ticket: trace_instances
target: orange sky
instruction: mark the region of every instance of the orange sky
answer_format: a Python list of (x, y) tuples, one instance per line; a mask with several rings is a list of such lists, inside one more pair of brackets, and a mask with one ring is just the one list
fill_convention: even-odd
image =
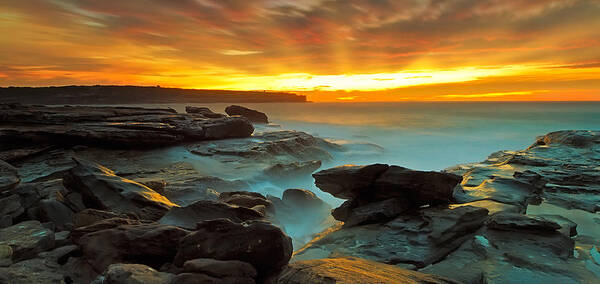
[(405, 101), (426, 100), (600, 100), (600, 1), (596, 0), (337, 0), (257, 0), (154, 0), (103, 1), (85, 0), (0, 1), (0, 86), (37, 86), (79, 84), (117, 84), (250, 90), (287, 90), (305, 94), (313, 101)]

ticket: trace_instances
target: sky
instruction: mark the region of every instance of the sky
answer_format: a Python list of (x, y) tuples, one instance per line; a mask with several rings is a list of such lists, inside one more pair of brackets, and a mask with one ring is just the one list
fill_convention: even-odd
[(0, 3), (0, 86), (27, 86), (116, 84), (211, 89), (252, 90), (281, 90), (306, 94), (311, 101), (362, 101), (549, 100), (600, 100), (600, 0), (254, 0), (102, 0), (7, 0)]

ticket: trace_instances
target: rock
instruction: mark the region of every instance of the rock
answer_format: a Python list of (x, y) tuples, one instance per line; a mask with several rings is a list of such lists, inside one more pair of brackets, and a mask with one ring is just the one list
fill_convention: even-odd
[(293, 170), (285, 172), (288, 178), (273, 178), (274, 176), (268, 174), (270, 168), (278, 164), (283, 165), (282, 169), (288, 165), (292, 168), (296, 166), (310, 168), (320, 161), (330, 161), (332, 157), (330, 151), (339, 151), (339, 146), (322, 139), (300, 131), (269, 131), (271, 132), (256, 133), (250, 138), (231, 139), (201, 142), (188, 146), (189, 151), (197, 155), (208, 157), (220, 162), (225, 166), (236, 163), (236, 172), (243, 176), (260, 175), (272, 181), (279, 183), (289, 182), (289, 180), (307, 174), (303, 170), (297, 171)]
[(54, 200), (50, 199), (46, 199), (39, 202), (39, 220), (53, 222), (58, 230), (72, 229), (73, 224), (73, 216), (74, 214), (72, 210), (61, 202)]
[(165, 194), (165, 189), (167, 185), (166, 181), (163, 179), (136, 179), (135, 181), (140, 183), (148, 187), (161, 194)]
[(126, 214), (120, 213), (122, 214), (115, 213), (110, 211), (106, 211), (93, 209), (88, 209), (78, 212), (74, 214), (73, 219), (74, 227), (82, 227), (90, 225), (103, 220), (114, 218), (121, 218), (130, 219), (131, 217)]
[(529, 216), (521, 214), (503, 212), (492, 215), (486, 222), (486, 226), (491, 229), (511, 231), (525, 231), (529, 230), (538, 231), (548, 231), (552, 232), (561, 228), (560, 225), (550, 220), (537, 216)]
[(124, 225), (114, 228), (97, 231), (84, 235), (75, 242), (80, 246), (84, 256), (97, 272), (103, 272), (110, 264), (117, 263), (136, 263), (148, 265), (156, 269), (160, 268), (165, 263), (172, 262), (177, 251), (174, 246), (184, 237), (190, 232), (174, 226), (161, 225), (159, 224), (142, 224), (138, 225)]
[(462, 181), (462, 177), (448, 173), (417, 171), (397, 166), (390, 166), (388, 170), (381, 174), (375, 181), (373, 185), (374, 192), (369, 192), (369, 195), (375, 200), (381, 200), (389, 198), (406, 198), (418, 205), (429, 204), (450, 204), (453, 200), (453, 191), (455, 186)]
[(561, 144), (566, 146), (575, 147), (580, 147), (580, 148), (596, 146), (600, 144), (600, 132), (596, 131), (580, 130), (567, 130), (565, 131), (558, 131), (549, 133), (539, 138), (529, 149), (542, 145), (546, 145)]
[(100, 275), (91, 283), (93, 284), (169, 284), (174, 276), (171, 274), (157, 271), (150, 267), (140, 264), (130, 264), (119, 263), (115, 264), (112, 264)]
[(19, 195), (13, 194), (6, 197), (0, 199), (0, 216), (5, 216), (9, 218), (12, 225), (12, 219), (17, 217), (25, 212), (25, 211), (20, 202)]
[(440, 260), (459, 246), (482, 226), (487, 217), (487, 209), (470, 206), (455, 207), (440, 206), (424, 208), (410, 214), (402, 214), (392, 220), (382, 224), (370, 224), (339, 228), (326, 232), (303, 248), (295, 253), (294, 259), (300, 260), (338, 256), (342, 255), (365, 258), (371, 260), (390, 264), (407, 263), (421, 268)]
[(184, 207), (174, 207), (158, 221), (161, 224), (177, 226), (191, 230), (195, 229), (198, 222), (222, 218), (225, 218), (238, 223), (247, 221), (260, 219), (265, 216), (256, 211), (248, 208), (235, 206), (220, 202), (202, 200)]
[(331, 258), (329, 259), (320, 259), (299, 261), (289, 264), (281, 274), (277, 282), (281, 284), (328, 283), (414, 283), (430, 284), (437, 283), (460, 283), (439, 276), (403, 269), (393, 265), (389, 265), (358, 258)]
[(266, 115), (264, 113), (254, 110), (242, 106), (236, 105), (233, 105), (226, 107), (225, 111), (228, 115), (232, 116), (237, 115), (247, 118), (250, 122), (255, 123), (268, 123), (268, 119)]
[(179, 114), (171, 109), (152, 109), (125, 107), (60, 106), (40, 106), (10, 105), (2, 104), (0, 108), (2, 114), (0, 118), (0, 138), (4, 141), (8, 141), (16, 145), (23, 144), (91, 145), (102, 147), (150, 147), (172, 145), (188, 141), (197, 141), (211, 139), (220, 139), (250, 136), (254, 130), (253, 126), (244, 118), (229, 117), (209, 118), (203, 115), (189, 114)]
[(115, 228), (122, 225), (140, 225), (145, 223), (141, 221), (127, 218), (122, 218), (117, 217), (101, 220), (89, 225), (75, 228), (71, 231), (70, 236), (71, 239), (76, 242), (83, 236), (90, 233), (99, 231), (104, 230)]
[(54, 234), (55, 238), (55, 243), (56, 247), (60, 247), (64, 246), (69, 245), (71, 244), (70, 235), (70, 231), (59, 231), (61, 232), (57, 232)]
[(13, 188), (14, 186), (20, 182), (20, 178), (19, 178), (17, 169), (11, 165), (1, 160), (0, 161), (0, 192)]
[(358, 196), (362, 190), (371, 187), (377, 178), (382, 174), (389, 169), (389, 166), (384, 164), (371, 164), (373, 165), (361, 166), (349, 165), (341, 166), (320, 171), (312, 175), (314, 177), (316, 186), (323, 191), (327, 192), (338, 198), (347, 199), (352, 199)]
[(297, 207), (312, 208), (326, 208), (325, 211), (331, 208), (312, 192), (308, 190), (304, 189), (286, 189), (283, 193), (282, 197), (282, 201), (289, 206)]
[(571, 237), (573, 237), (577, 235), (577, 224), (574, 222), (565, 217), (558, 215), (544, 214), (540, 214), (542, 215), (536, 215), (536, 217), (540, 217), (547, 220), (557, 223), (560, 227), (559, 231), (566, 236)]
[(220, 193), (219, 198), (220, 201), (230, 204), (248, 208), (252, 208), (256, 206), (262, 205), (270, 208), (272, 205), (271, 201), (267, 200), (267, 198), (261, 194), (256, 192), (240, 191), (234, 191), (230, 192), (224, 192)]
[(118, 213), (129, 213), (134, 214), (143, 219), (152, 220), (157, 220), (171, 208), (178, 205), (171, 202), (165, 197), (145, 186), (136, 182), (116, 176), (114, 172), (102, 166), (76, 158), (77, 166), (66, 173), (63, 179), (64, 186), (70, 190), (81, 194), (85, 205), (90, 208), (105, 210), (109, 210)]
[(293, 251), (291, 239), (278, 228), (266, 222), (256, 221), (241, 225), (226, 219), (219, 219), (198, 223), (197, 231), (180, 240), (178, 253), (175, 259), (175, 264), (180, 266), (189, 260), (199, 258), (211, 258), (219, 260), (239, 260), (252, 264), (257, 270), (259, 274), (264, 276), (274, 273), (286, 264), (289, 260)]
[(177, 275), (176, 275), (171, 283), (175, 284), (254, 284), (255, 282), (252, 278), (244, 277), (232, 277), (218, 278), (209, 276), (205, 274), (197, 273), (182, 273)]
[(0, 246), (5, 245), (11, 246), (12, 252), (12, 260), (15, 262), (34, 257), (39, 253), (54, 248), (55, 244), (54, 234), (51, 230), (44, 228), (39, 221), (25, 221), (6, 228), (0, 229)]
[(218, 113), (214, 113), (213, 111), (206, 107), (202, 107), (186, 106), (186, 108), (185, 109), (187, 113), (198, 114), (199, 114), (207, 118), (221, 118), (226, 117), (226, 115)]
[(309, 175), (321, 167), (322, 162), (318, 160), (316, 161), (307, 161), (287, 163), (287, 164), (282, 163), (278, 163), (265, 169), (264, 174), (271, 178), (280, 179), (285, 179), (303, 175)]
[(337, 209), (332, 213), (335, 219), (344, 222), (344, 226), (353, 226), (361, 224), (379, 222), (385, 221), (397, 216), (401, 213), (411, 208), (412, 205), (403, 199), (398, 199), (393, 198), (370, 203), (365, 205), (353, 208), (348, 212), (340, 213), (341, 210), (346, 210), (346, 206), (340, 210)]
[(202, 258), (186, 261), (183, 266), (183, 271), (186, 272), (206, 274), (210, 276), (219, 278), (230, 277), (244, 277), (253, 278), (257, 276), (257, 271), (253, 266), (245, 262), (234, 260), (223, 261), (219, 260)]

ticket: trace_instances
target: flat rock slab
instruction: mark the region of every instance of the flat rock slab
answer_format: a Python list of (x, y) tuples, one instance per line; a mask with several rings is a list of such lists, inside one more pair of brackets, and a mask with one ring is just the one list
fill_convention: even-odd
[(54, 232), (42, 226), (42, 224), (38, 221), (26, 221), (0, 230), (0, 246), (5, 245), (12, 247), (12, 259), (14, 262), (34, 257), (40, 252), (42, 252), (54, 248)]
[(281, 274), (277, 282), (280, 284), (302, 284), (306, 283), (323, 284), (335, 283), (342, 284), (359, 283), (363, 284), (372, 283), (391, 283), (424, 284), (459, 283), (452, 280), (439, 276), (403, 269), (397, 266), (389, 265), (358, 258), (331, 258), (329, 259), (320, 259), (300, 261), (295, 262), (288, 265)]
[(144, 185), (118, 176), (111, 170), (100, 165), (80, 159), (76, 159), (77, 166), (67, 172), (63, 178), (64, 186), (71, 191), (80, 193), (86, 206), (90, 208), (113, 211), (113, 212), (125, 214), (134, 214), (143, 219), (152, 220), (157, 220), (171, 208), (178, 205), (171, 202), (165, 197)]
[(236, 117), (207, 117), (201, 113), (189, 114), (180, 114), (171, 109), (153, 109), (130, 107), (109, 107), (75, 106), (54, 107), (13, 104), (0, 104), (0, 138), (6, 141), (46, 143), (61, 145), (93, 145), (103, 147), (116, 147), (131, 146), (142, 147), (172, 145), (187, 141), (193, 141), (242, 137), (250, 136), (254, 130), (253, 126), (246, 118)]
[(234, 222), (240, 223), (251, 220), (257, 220), (265, 217), (264, 215), (252, 209), (237, 206), (215, 201), (201, 200), (189, 205), (185, 207), (174, 207), (161, 218), (158, 222), (162, 224), (177, 226), (192, 230), (196, 228), (196, 224), (199, 222), (222, 218), (226, 218)]

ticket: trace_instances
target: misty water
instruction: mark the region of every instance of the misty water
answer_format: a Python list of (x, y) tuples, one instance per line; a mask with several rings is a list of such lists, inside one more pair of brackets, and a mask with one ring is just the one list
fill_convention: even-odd
[[(256, 131), (274, 131), (284, 129), (298, 130), (348, 146), (351, 150), (335, 156), (333, 161), (325, 163), (323, 167), (351, 164), (388, 163), (423, 170), (440, 170), (457, 164), (483, 161), (491, 153), (501, 150), (517, 150), (526, 148), (534, 142), (536, 137), (552, 131), (571, 129), (598, 129), (600, 125), (600, 103), (596, 102), (412, 102), (400, 103), (270, 103), (241, 105), (265, 112), (273, 124), (266, 127), (258, 127)], [(309, 188), (334, 206), (341, 202), (314, 187), (313, 180), (309, 177), (288, 186)], [(238, 177), (244, 173), (207, 165), (203, 170), (210, 174), (229, 179)], [(254, 183), (253, 190), (278, 195), (269, 185), (262, 183)], [(162, 104), (158, 105), (143, 105), (149, 107), (169, 107), (184, 113), (186, 104)], [(223, 112), (227, 104), (189, 104), (208, 107), (217, 112)]]
[[(552, 131), (572, 129), (598, 129), (600, 125), (600, 102), (566, 103), (490, 103), (457, 103), (283, 103), (241, 104), (247, 107), (265, 112), (271, 121), (270, 125), (256, 125), (255, 133), (284, 130), (299, 130), (344, 146), (345, 151), (332, 152), (333, 160), (323, 162), (321, 169), (347, 164), (389, 163), (419, 170), (441, 170), (459, 164), (483, 161), (491, 153), (501, 150), (518, 150), (526, 148), (534, 142), (536, 137)], [(183, 161), (190, 164), (200, 175), (213, 176), (229, 180), (241, 180), (247, 183), (250, 191), (281, 197), (286, 188), (302, 188), (310, 190), (334, 208), (344, 201), (319, 190), (314, 184), (314, 180), (310, 175), (275, 181), (264, 176), (259, 164), (240, 165), (216, 160), (212, 157), (193, 154), (184, 145), (155, 150), (144, 158), (147, 163), (171, 164)], [(296, 250), (311, 239), (314, 233), (320, 232), (333, 224), (331, 217), (323, 223), (315, 223), (319, 216), (302, 216), (280, 225), (284, 226), (286, 233), (292, 237)], [(186, 105), (209, 107), (213, 111), (223, 113), (228, 104), (146, 104), (135, 106), (171, 108), (184, 113)], [(529, 209), (538, 213), (563, 214), (558, 210), (542, 204)], [(593, 219), (586, 214), (571, 217), (589, 222)]]

